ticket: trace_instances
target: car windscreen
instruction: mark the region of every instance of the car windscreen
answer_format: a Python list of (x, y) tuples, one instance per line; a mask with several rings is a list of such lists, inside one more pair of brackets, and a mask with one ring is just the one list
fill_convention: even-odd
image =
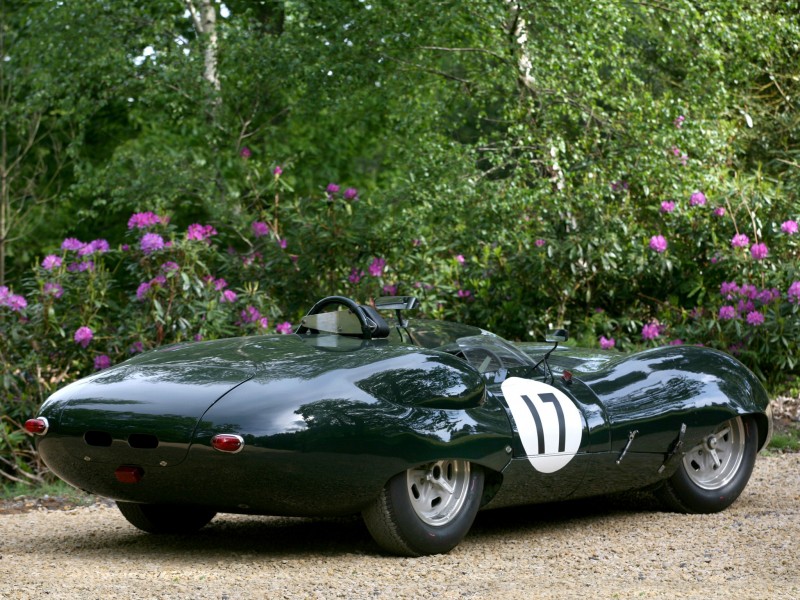
[(504, 380), (510, 371), (515, 371), (522, 368), (531, 368), (534, 364), (529, 356), (516, 348), (502, 338), (484, 335), (462, 337), (457, 340), (460, 352), (469, 364), (490, 381)]

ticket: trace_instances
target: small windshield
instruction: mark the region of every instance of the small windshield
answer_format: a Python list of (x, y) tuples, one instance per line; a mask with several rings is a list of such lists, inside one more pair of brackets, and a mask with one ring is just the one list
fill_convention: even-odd
[(466, 361), (488, 379), (496, 381), (505, 379), (509, 370), (533, 366), (534, 364), (531, 358), (501, 338), (483, 335), (458, 338), (457, 343)]

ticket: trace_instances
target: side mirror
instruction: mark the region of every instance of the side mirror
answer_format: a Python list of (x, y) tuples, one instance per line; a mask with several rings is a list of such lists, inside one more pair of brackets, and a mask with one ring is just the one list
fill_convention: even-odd
[(547, 342), (555, 343), (556, 342), (561, 343), (566, 342), (569, 338), (568, 331), (565, 329), (556, 329), (548, 334), (545, 338)]

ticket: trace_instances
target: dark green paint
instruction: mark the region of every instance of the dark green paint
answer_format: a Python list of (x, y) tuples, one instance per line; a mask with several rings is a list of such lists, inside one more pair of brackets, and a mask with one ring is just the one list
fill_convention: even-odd
[[(688, 425), (685, 443), (689, 448), (717, 424), (737, 414), (755, 414), (765, 426), (766, 394), (754, 376), (734, 359), (722, 353), (695, 347), (661, 348), (628, 356), (562, 347), (551, 355), (552, 385), (571, 397), (582, 415), (584, 430), (578, 454), (562, 469), (549, 475), (536, 472), (527, 460), (499, 386), (509, 376), (544, 379), (544, 370), (532, 366), (551, 345), (518, 344), (515, 349), (478, 328), (420, 320), (407, 330), (394, 327), (388, 340), (365, 340), (335, 335), (267, 336), (178, 345), (147, 353), (69, 386), (53, 395), (40, 411), (51, 423), (51, 432), (36, 441), (42, 457), (54, 472), (76, 486), (108, 497), (129, 501), (203, 504), (224, 511), (295, 515), (343, 514), (359, 510), (374, 499), (389, 478), (412, 466), (443, 458), (463, 458), (484, 466), (502, 484), (488, 506), (501, 506), (596, 494), (644, 486), (672, 473), (674, 465), (657, 474), (683, 422)], [(481, 374), (458, 353), (484, 345), (494, 353), (509, 350), (495, 370)], [(210, 448), (212, 435), (233, 432), (245, 438), (245, 449), (240, 454), (224, 454)], [(135, 485), (118, 483), (112, 473), (120, 465), (142, 465), (145, 479)], [(616, 462), (631, 430), (639, 431), (623, 462)], [(561, 380), (563, 370), (574, 372), (571, 384)]]

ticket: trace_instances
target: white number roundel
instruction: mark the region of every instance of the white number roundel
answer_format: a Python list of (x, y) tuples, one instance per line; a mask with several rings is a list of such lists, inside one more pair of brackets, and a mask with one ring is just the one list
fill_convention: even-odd
[(561, 391), (540, 381), (512, 377), (505, 380), (500, 387), (516, 424), (521, 441), (529, 461), (536, 470), (543, 473), (553, 473), (565, 467), (576, 454), (582, 438), (583, 424), (581, 413), (572, 401)]

